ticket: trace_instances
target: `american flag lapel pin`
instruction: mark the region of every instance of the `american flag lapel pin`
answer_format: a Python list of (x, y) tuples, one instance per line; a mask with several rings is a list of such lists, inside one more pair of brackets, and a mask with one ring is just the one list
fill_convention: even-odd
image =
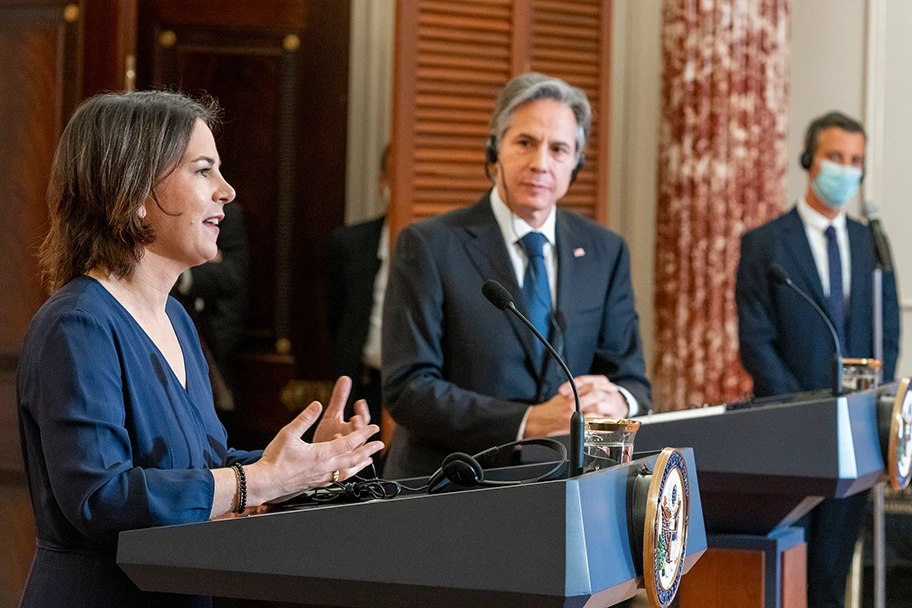
[(580, 258), (584, 256), (585, 256), (585, 250), (580, 247), (573, 250), (573, 254), (575, 258)]

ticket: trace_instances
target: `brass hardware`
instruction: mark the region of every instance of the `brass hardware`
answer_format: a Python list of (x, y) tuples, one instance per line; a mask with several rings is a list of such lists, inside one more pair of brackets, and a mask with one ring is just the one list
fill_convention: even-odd
[(277, 340), (276, 339), (275, 348), (276, 353), (281, 354), (289, 354), (291, 351), (291, 343), (290, 339), (286, 338), (281, 338)]
[(176, 33), (172, 30), (166, 30), (161, 32), (159, 36), (159, 43), (162, 47), (169, 48), (174, 46), (176, 42)]
[(80, 14), (80, 7), (76, 4), (69, 4), (65, 6), (63, 16), (64, 20), (68, 23), (72, 23), (76, 22), (79, 18)]
[(290, 52), (294, 52), (300, 48), (300, 39), (297, 35), (293, 34), (289, 34), (284, 37), (282, 42), (282, 46), (285, 51)]
[(127, 55), (125, 59), (125, 71), (124, 90), (127, 92), (135, 91), (136, 79), (136, 57), (133, 55)]
[(334, 383), (330, 381), (300, 380), (292, 380), (281, 390), (281, 401), (289, 411), (296, 414), (304, 409), (313, 401), (318, 401), (325, 406), (329, 403)]

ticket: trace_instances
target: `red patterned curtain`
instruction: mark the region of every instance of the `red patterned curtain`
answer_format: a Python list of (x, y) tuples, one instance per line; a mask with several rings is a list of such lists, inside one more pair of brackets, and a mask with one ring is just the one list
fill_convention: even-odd
[(780, 214), (785, 195), (787, 109), (789, 76), (789, 0), (664, 0), (662, 20), (663, 61), (655, 275), (656, 335), (656, 405), (663, 410), (736, 400), (751, 390), (751, 380), (740, 365), (734, 288), (741, 233)]

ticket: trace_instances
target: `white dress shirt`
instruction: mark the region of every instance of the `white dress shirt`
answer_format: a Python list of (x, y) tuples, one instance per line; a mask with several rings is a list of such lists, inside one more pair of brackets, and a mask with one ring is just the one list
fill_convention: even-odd
[(376, 276), (373, 291), (373, 302), (367, 339), (363, 349), (362, 360), (365, 366), (375, 369), (381, 369), (381, 337), (382, 315), (386, 287), (389, 274), (389, 245), (390, 235), (388, 221), (384, 220), (377, 252), (377, 256), (381, 263), (380, 268)]

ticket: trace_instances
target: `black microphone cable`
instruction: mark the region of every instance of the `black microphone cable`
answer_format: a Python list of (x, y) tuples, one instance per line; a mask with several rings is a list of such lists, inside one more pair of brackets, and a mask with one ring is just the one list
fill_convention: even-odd
[[(374, 500), (385, 500), (399, 496), (403, 488), (411, 490), (395, 481), (379, 479), (373, 461), (370, 466), (373, 477), (353, 476), (350, 480), (334, 482), (327, 486), (314, 488), (306, 492), (301, 496), (315, 503), (328, 503), (338, 501), (348, 501), (352, 502)], [(297, 502), (293, 500), (288, 504), (289, 508), (298, 506), (305, 503)]]

